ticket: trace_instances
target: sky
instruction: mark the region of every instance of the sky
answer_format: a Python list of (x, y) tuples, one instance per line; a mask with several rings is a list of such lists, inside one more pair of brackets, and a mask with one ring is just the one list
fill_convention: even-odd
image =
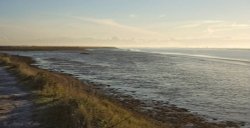
[(38, 46), (42, 45), (57, 46), (104, 46), (127, 47), (184, 47), (207, 48), (250, 48), (250, 0), (0, 0), (0, 45), (21, 45)]

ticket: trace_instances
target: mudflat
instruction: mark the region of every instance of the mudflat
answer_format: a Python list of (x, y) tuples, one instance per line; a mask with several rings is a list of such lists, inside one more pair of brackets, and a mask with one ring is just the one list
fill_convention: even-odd
[(38, 126), (38, 124), (32, 121), (32, 109), (33, 105), (29, 97), (30, 93), (27, 92), (20, 88), (20, 84), (17, 82), (16, 78), (12, 76), (9, 72), (6, 71), (6, 67), (0, 66), (0, 127), (3, 128), (28, 128), (26, 127), (32, 128)]

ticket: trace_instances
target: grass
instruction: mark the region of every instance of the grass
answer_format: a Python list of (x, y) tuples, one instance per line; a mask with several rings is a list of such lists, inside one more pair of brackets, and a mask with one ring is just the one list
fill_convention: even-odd
[(132, 112), (120, 105), (98, 94), (89, 86), (82, 83), (76, 79), (66, 75), (45, 70), (32, 66), (30, 65), (34, 62), (30, 58), (18, 56), (13, 56), (5, 54), (0, 54), (0, 61), (7, 65), (11, 66), (11, 68), (19, 77), (22, 83), (32, 91), (34, 92), (34, 101), (37, 107), (35, 116), (33, 117), (41, 123), (41, 127), (52, 128), (58, 127), (63, 128), (154, 128), (167, 127), (160, 124), (138, 113)]

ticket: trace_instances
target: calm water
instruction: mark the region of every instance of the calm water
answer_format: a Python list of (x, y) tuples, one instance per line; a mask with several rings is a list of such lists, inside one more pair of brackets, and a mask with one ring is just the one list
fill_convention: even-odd
[(111, 86), (107, 88), (113, 88), (124, 94), (132, 95), (133, 97), (144, 101), (157, 100), (168, 102), (177, 106), (186, 108), (193, 112), (196, 112), (209, 118), (216, 118), (220, 120), (241, 121), (246, 122), (248, 128), (250, 121), (250, 50), (224, 49), (137, 49), (138, 52), (129, 50), (113, 49), (101, 49), (97, 50), (89, 50), (89, 54), (80, 54), (80, 52), (71, 52), (67, 51), (53, 52), (15, 52), (15, 54), (30, 56), (36, 59), (39, 67), (56, 71), (60, 71), (71, 74), (82, 80), (86, 80)]

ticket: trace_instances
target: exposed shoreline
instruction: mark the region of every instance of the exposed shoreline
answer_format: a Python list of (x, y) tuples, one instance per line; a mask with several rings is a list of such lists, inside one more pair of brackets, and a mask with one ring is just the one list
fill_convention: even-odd
[(32, 114), (34, 106), (33, 106), (31, 97), (31, 93), (21, 87), (20, 84), (11, 73), (7, 71), (8, 67), (0, 64), (0, 115), (0, 127), (3, 128), (7, 127), (16, 128), (25, 127), (34, 128), (38, 126), (39, 126), (39, 124), (33, 121), (32, 118)]
[[(161, 106), (160, 107), (160, 103), (156, 102), (153, 105), (153, 109), (146, 110), (141, 108), (146, 107), (144, 103), (131, 97), (127, 96), (128, 97), (123, 97), (120, 95), (106, 95), (102, 89), (96, 89), (96, 85), (87, 85), (82, 83), (78, 80), (66, 74), (51, 72), (46, 70), (40, 69), (30, 65), (35, 62), (28, 57), (13, 56), (1, 54), (0, 59), (9, 65), (15, 66), (14, 69), (19, 70), (18, 73), (32, 75), (32, 79), (27, 81), (30, 82), (35, 82), (34, 79), (40, 79), (41, 75), (37, 73), (40, 72), (49, 76), (42, 76), (47, 77), (52, 75), (51, 82), (59, 82), (53, 78), (58, 78), (58, 80), (62, 80), (66, 82), (65, 87), (73, 84), (70, 82), (76, 83), (72, 85), (77, 87), (77, 89), (81, 88), (82, 91), (76, 93), (88, 93), (88, 95), (92, 96), (100, 100), (104, 100), (108, 102), (111, 102), (114, 106), (119, 108), (124, 109), (130, 113), (132, 112), (135, 116), (135, 120), (138, 118), (143, 118), (142, 120), (146, 120), (150, 123), (148, 124), (144, 123), (136, 126), (145, 127), (157, 127), (162, 127), (166, 128), (170, 127), (179, 128), (185, 127), (190, 128), (194, 127), (207, 128), (224, 128), (229, 126), (232, 127), (239, 127), (239, 124), (232, 122), (228, 122), (230, 121), (216, 123), (208, 122), (203, 118), (193, 114), (188, 111), (188, 110), (171, 105)], [(24, 71), (20, 71), (20, 67), (20, 63), (29, 67), (25, 67), (31, 69), (31, 72)], [(148, 116), (152, 119), (147, 120)], [(151, 126), (148, 125), (152, 124)]]
[(128, 95), (124, 95), (117, 92), (112, 89), (111, 90), (106, 90), (106, 94), (108, 94), (109, 98), (114, 99), (116, 100), (114, 101), (118, 101), (127, 108), (133, 111), (142, 113), (157, 121), (169, 124), (171, 124), (172, 127), (177, 128), (197, 128), (195, 127), (202, 128), (228, 128), (226, 127), (238, 128), (242, 126), (244, 126), (244, 122), (223, 121), (215, 118), (210, 119), (212, 120), (206, 120), (208, 119), (203, 116), (202, 116), (197, 113), (193, 113), (189, 111), (189, 110), (185, 108), (177, 107), (176, 105), (167, 103), (160, 101), (154, 100), (150, 101), (150, 104), (146, 103), (145, 102), (138, 99), (134, 99), (132, 96)]

